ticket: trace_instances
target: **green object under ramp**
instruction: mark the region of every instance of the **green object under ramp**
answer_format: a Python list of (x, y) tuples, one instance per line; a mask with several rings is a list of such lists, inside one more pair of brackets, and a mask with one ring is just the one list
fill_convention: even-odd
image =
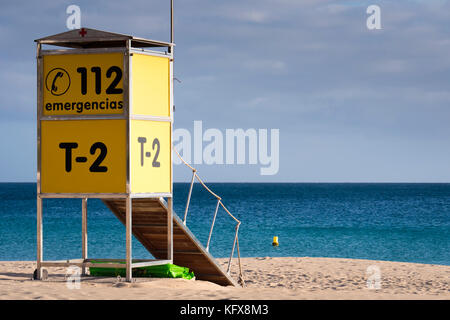
[[(185, 267), (178, 266), (173, 264), (165, 264), (163, 265), (149, 266), (145, 267), (133, 268), (132, 273), (132, 277), (144, 277), (167, 278), (181, 278), (189, 280), (194, 278), (194, 273), (189, 271), (189, 268)], [(89, 267), (90, 275), (95, 276), (100, 276), (115, 277), (119, 276), (124, 277), (126, 276), (126, 268), (109, 268)], [(97, 263), (104, 263), (99, 261), (91, 261)], [(119, 263), (125, 263), (124, 261)]]

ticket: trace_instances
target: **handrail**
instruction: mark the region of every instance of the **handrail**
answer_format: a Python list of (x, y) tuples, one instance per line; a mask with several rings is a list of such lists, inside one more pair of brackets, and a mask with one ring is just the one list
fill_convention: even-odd
[(183, 220), (183, 224), (186, 225), (186, 220), (189, 207), (191, 197), (192, 193), (194, 180), (196, 175), (194, 169), (193, 172), (191, 183), (187, 200), (184, 216)]
[(207, 191), (219, 200), (221, 200), (221, 197), (220, 197), (209, 189), (206, 185), (201, 179), (195, 171), (195, 174), (197, 179), (203, 186)]
[(236, 221), (236, 230), (231, 253), (230, 257), (228, 262), (227, 273), (230, 274), (231, 264), (235, 249), (237, 248), (238, 259), (239, 269), (239, 283), (243, 286), (245, 286), (241, 263), (239, 246), (238, 233), (241, 222), (233, 215), (230, 212), (225, 206), (222, 201), (222, 198), (215, 193), (209, 188), (206, 185), (197, 173), (197, 170), (187, 163), (181, 156), (174, 147), (173, 150), (184, 164), (191, 169), (193, 174), (192, 177), (189, 191), (184, 215), (183, 224), (186, 225), (186, 221), (191, 198), (192, 194), (193, 186), (196, 178), (202, 186), (212, 195), (217, 199), (217, 203), (214, 214), (206, 247), (206, 251), (209, 251), (209, 247), (216, 218), (218, 211), (220, 205), (230, 217)]
[(192, 170), (193, 170), (195, 173), (196, 169), (189, 165), (181, 156), (175, 148), (173, 148), (173, 152), (174, 150), (175, 152), (183, 163), (187, 166)]
[(226, 212), (237, 222), (240, 224), (241, 222), (236, 218), (232, 215), (222, 202), (221, 201), (221, 205)]

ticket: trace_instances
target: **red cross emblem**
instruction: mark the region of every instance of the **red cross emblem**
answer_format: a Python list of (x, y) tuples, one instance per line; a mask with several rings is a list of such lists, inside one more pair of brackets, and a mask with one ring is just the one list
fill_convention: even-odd
[(79, 31), (79, 34), (82, 36), (80, 37), (84, 37), (87, 33), (87, 32), (84, 28), (80, 28), (82, 29)]

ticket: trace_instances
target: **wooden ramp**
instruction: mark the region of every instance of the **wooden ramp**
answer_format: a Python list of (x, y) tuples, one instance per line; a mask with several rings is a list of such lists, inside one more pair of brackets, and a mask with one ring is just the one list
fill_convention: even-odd
[[(230, 285), (237, 286), (236, 282), (221, 268), (210, 254), (182, 222), (182, 221), (173, 211), (173, 263), (177, 265), (187, 267), (194, 272), (196, 279), (210, 281), (225, 286)], [(136, 239), (140, 241), (145, 248), (157, 259), (167, 259), (167, 205), (165, 201), (161, 199), (132, 199), (132, 232)], [(103, 201), (106, 205), (124, 225), (126, 217), (125, 210), (125, 199), (104, 199)]]

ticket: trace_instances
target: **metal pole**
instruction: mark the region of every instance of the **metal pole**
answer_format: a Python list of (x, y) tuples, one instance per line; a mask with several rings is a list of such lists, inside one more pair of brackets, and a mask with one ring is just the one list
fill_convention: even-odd
[(84, 263), (88, 256), (88, 247), (87, 226), (87, 198), (83, 198), (82, 201), (82, 256), (83, 262), (82, 271), (82, 275), (86, 275), (86, 268)]
[[(168, 210), (167, 211), (167, 259), (173, 263), (173, 204), (173, 198), (171, 197), (167, 199)], [(170, 0), (170, 44), (169, 51), (172, 56), (172, 62), (173, 60), (173, 44), (172, 46), (173, 40), (173, 0)], [(171, 97), (171, 108), (173, 111), (173, 87), (170, 93)], [(173, 64), (170, 71), (172, 78), (173, 78)], [(186, 226), (186, 219), (187, 209), (184, 218), (184, 223)], [(173, 79), (170, 79), (170, 83), (172, 83)], [(188, 207), (189, 205), (189, 199), (188, 201)], [(172, 146), (172, 140), (171, 143)], [(173, 197), (173, 192), (172, 195)]]
[(209, 246), (213, 230), (216, 218), (220, 203), (221, 200), (219, 198), (217, 204), (215, 211), (213, 220), (210, 231), (207, 243), (206, 250), (207, 251), (209, 251)]
[(194, 169), (193, 172), (190, 188), (187, 200), (187, 202), (184, 215), (183, 224), (186, 225), (186, 222), (188, 210), (190, 202), (193, 186), (196, 173)]
[(132, 279), (132, 200), (130, 196), (128, 196), (125, 201), (126, 201), (126, 281), (131, 283)]
[(36, 267), (37, 272), (36, 279), (41, 280), (42, 278), (42, 268), (41, 264), (43, 259), (43, 243), (42, 224), (43, 226), (42, 219), (42, 199), (38, 194), (37, 199), (37, 269)]
[(127, 158), (126, 175), (127, 179), (126, 186), (126, 190), (127, 196), (125, 200), (126, 213), (126, 282), (132, 282), (132, 204), (130, 179), (131, 167), (130, 155), (131, 149), (130, 133), (131, 131), (131, 110), (132, 106), (131, 99), (131, 74), (130, 59), (131, 40), (126, 41), (126, 52), (124, 56), (124, 103), (126, 107), (127, 121), (127, 131), (126, 133), (127, 137), (126, 142)]
[(236, 227), (236, 230), (235, 237), (232, 249), (230, 258), (229, 259), (227, 271), (228, 275), (230, 273), (231, 265), (231, 263), (235, 248), (238, 235), (238, 232), (240, 224), (239, 222)]
[[(171, 0), (170, 5), (170, 43), (173, 44), (174, 38), (174, 26), (173, 15), (173, 11), (174, 7), (173, 0)], [(171, 54), (172, 52), (173, 54), (173, 46), (171, 45), (169, 49)]]
[(42, 229), (43, 225), (42, 220), (42, 198), (40, 197), (41, 189), (40, 183), (41, 177), (40, 178), (41, 161), (40, 157), (41, 153), (40, 151), (41, 147), (41, 125), (40, 120), (42, 100), (42, 74), (41, 43), (38, 41), (36, 50), (37, 68), (37, 258), (36, 279), (42, 279), (42, 268), (41, 264), (43, 259), (43, 238)]
[(172, 264), (173, 262), (173, 201), (172, 197), (169, 197), (167, 203), (168, 207), (167, 214), (167, 237), (168, 241), (167, 252), (167, 259), (171, 261)]

